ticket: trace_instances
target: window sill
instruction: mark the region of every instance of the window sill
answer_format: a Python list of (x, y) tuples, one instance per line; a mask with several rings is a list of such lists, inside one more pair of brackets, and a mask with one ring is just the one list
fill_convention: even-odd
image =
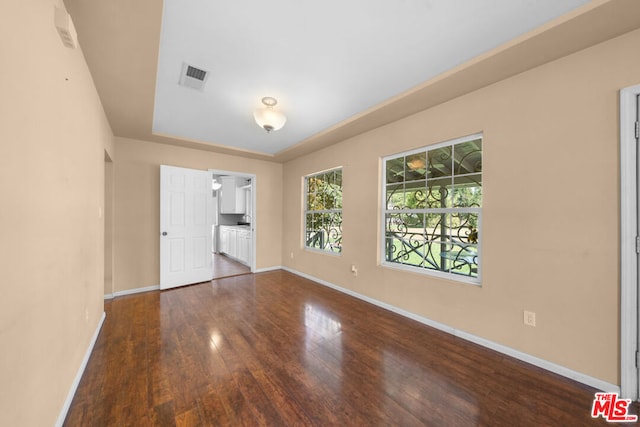
[(401, 271), (415, 273), (424, 276), (428, 276), (460, 283), (468, 284), (480, 287), (482, 286), (480, 277), (472, 277), (460, 275), (453, 273), (449, 273), (426, 269), (424, 268), (408, 265), (383, 261), (380, 265), (385, 268)]
[(304, 250), (309, 252), (318, 254), (331, 256), (335, 257), (339, 257), (342, 256), (342, 252), (338, 252), (338, 253), (330, 251), (319, 249), (312, 248), (308, 247), (304, 246), (306, 247), (303, 247)]

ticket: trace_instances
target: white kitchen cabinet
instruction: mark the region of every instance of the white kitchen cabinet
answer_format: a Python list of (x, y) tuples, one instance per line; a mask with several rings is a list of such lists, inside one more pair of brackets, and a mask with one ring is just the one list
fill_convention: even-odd
[(238, 250), (238, 259), (247, 265), (251, 265), (251, 231), (247, 230), (238, 230), (237, 234)]
[(228, 256), (249, 266), (251, 265), (252, 243), (252, 235), (251, 230), (234, 226), (219, 226), (220, 242), (220, 252), (225, 254)]
[(220, 178), (222, 185), (220, 192), (220, 213), (225, 214), (246, 214), (246, 196), (245, 191), (242, 187), (246, 184), (246, 180), (247, 179), (229, 176), (224, 176)]
[(219, 252), (224, 253), (229, 253), (230, 249), (229, 243), (230, 235), (230, 229), (227, 227), (221, 226), (219, 227), (219, 231), (220, 247)]
[(230, 228), (229, 231), (229, 249), (228, 254), (235, 258), (238, 258), (238, 253), (237, 234), (237, 230), (234, 228)]

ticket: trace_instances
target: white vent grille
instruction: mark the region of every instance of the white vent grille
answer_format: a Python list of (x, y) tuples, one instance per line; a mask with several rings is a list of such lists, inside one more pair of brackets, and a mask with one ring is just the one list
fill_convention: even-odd
[(204, 86), (208, 77), (209, 72), (203, 69), (184, 63), (182, 69), (180, 80), (181, 85), (202, 91), (204, 90)]
[(203, 82), (206, 77), (206, 71), (198, 69), (194, 67), (190, 66), (188, 66), (186, 76), (191, 77), (199, 80)]

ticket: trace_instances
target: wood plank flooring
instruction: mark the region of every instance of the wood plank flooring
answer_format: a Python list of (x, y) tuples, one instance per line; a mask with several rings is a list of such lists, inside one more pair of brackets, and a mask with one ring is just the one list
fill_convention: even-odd
[(227, 278), (193, 286), (121, 297), (105, 302), (106, 320), (64, 425), (69, 426), (485, 426), (563, 426), (608, 425), (603, 419), (591, 419), (590, 410), (596, 390), (428, 327), (283, 271), (276, 271)]
[(213, 260), (212, 264), (213, 276), (214, 279), (218, 279), (242, 274), (247, 274), (251, 272), (250, 268), (242, 264), (231, 259), (224, 255), (220, 254), (212, 254)]

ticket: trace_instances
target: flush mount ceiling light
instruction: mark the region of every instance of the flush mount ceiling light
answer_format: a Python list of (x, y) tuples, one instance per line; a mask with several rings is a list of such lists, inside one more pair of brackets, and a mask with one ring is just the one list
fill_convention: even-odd
[(277, 100), (272, 97), (264, 97), (261, 101), (264, 107), (257, 109), (254, 113), (254, 118), (257, 124), (268, 132), (279, 130), (283, 127), (286, 121), (286, 116), (278, 111), (274, 110), (274, 106), (277, 104)]

